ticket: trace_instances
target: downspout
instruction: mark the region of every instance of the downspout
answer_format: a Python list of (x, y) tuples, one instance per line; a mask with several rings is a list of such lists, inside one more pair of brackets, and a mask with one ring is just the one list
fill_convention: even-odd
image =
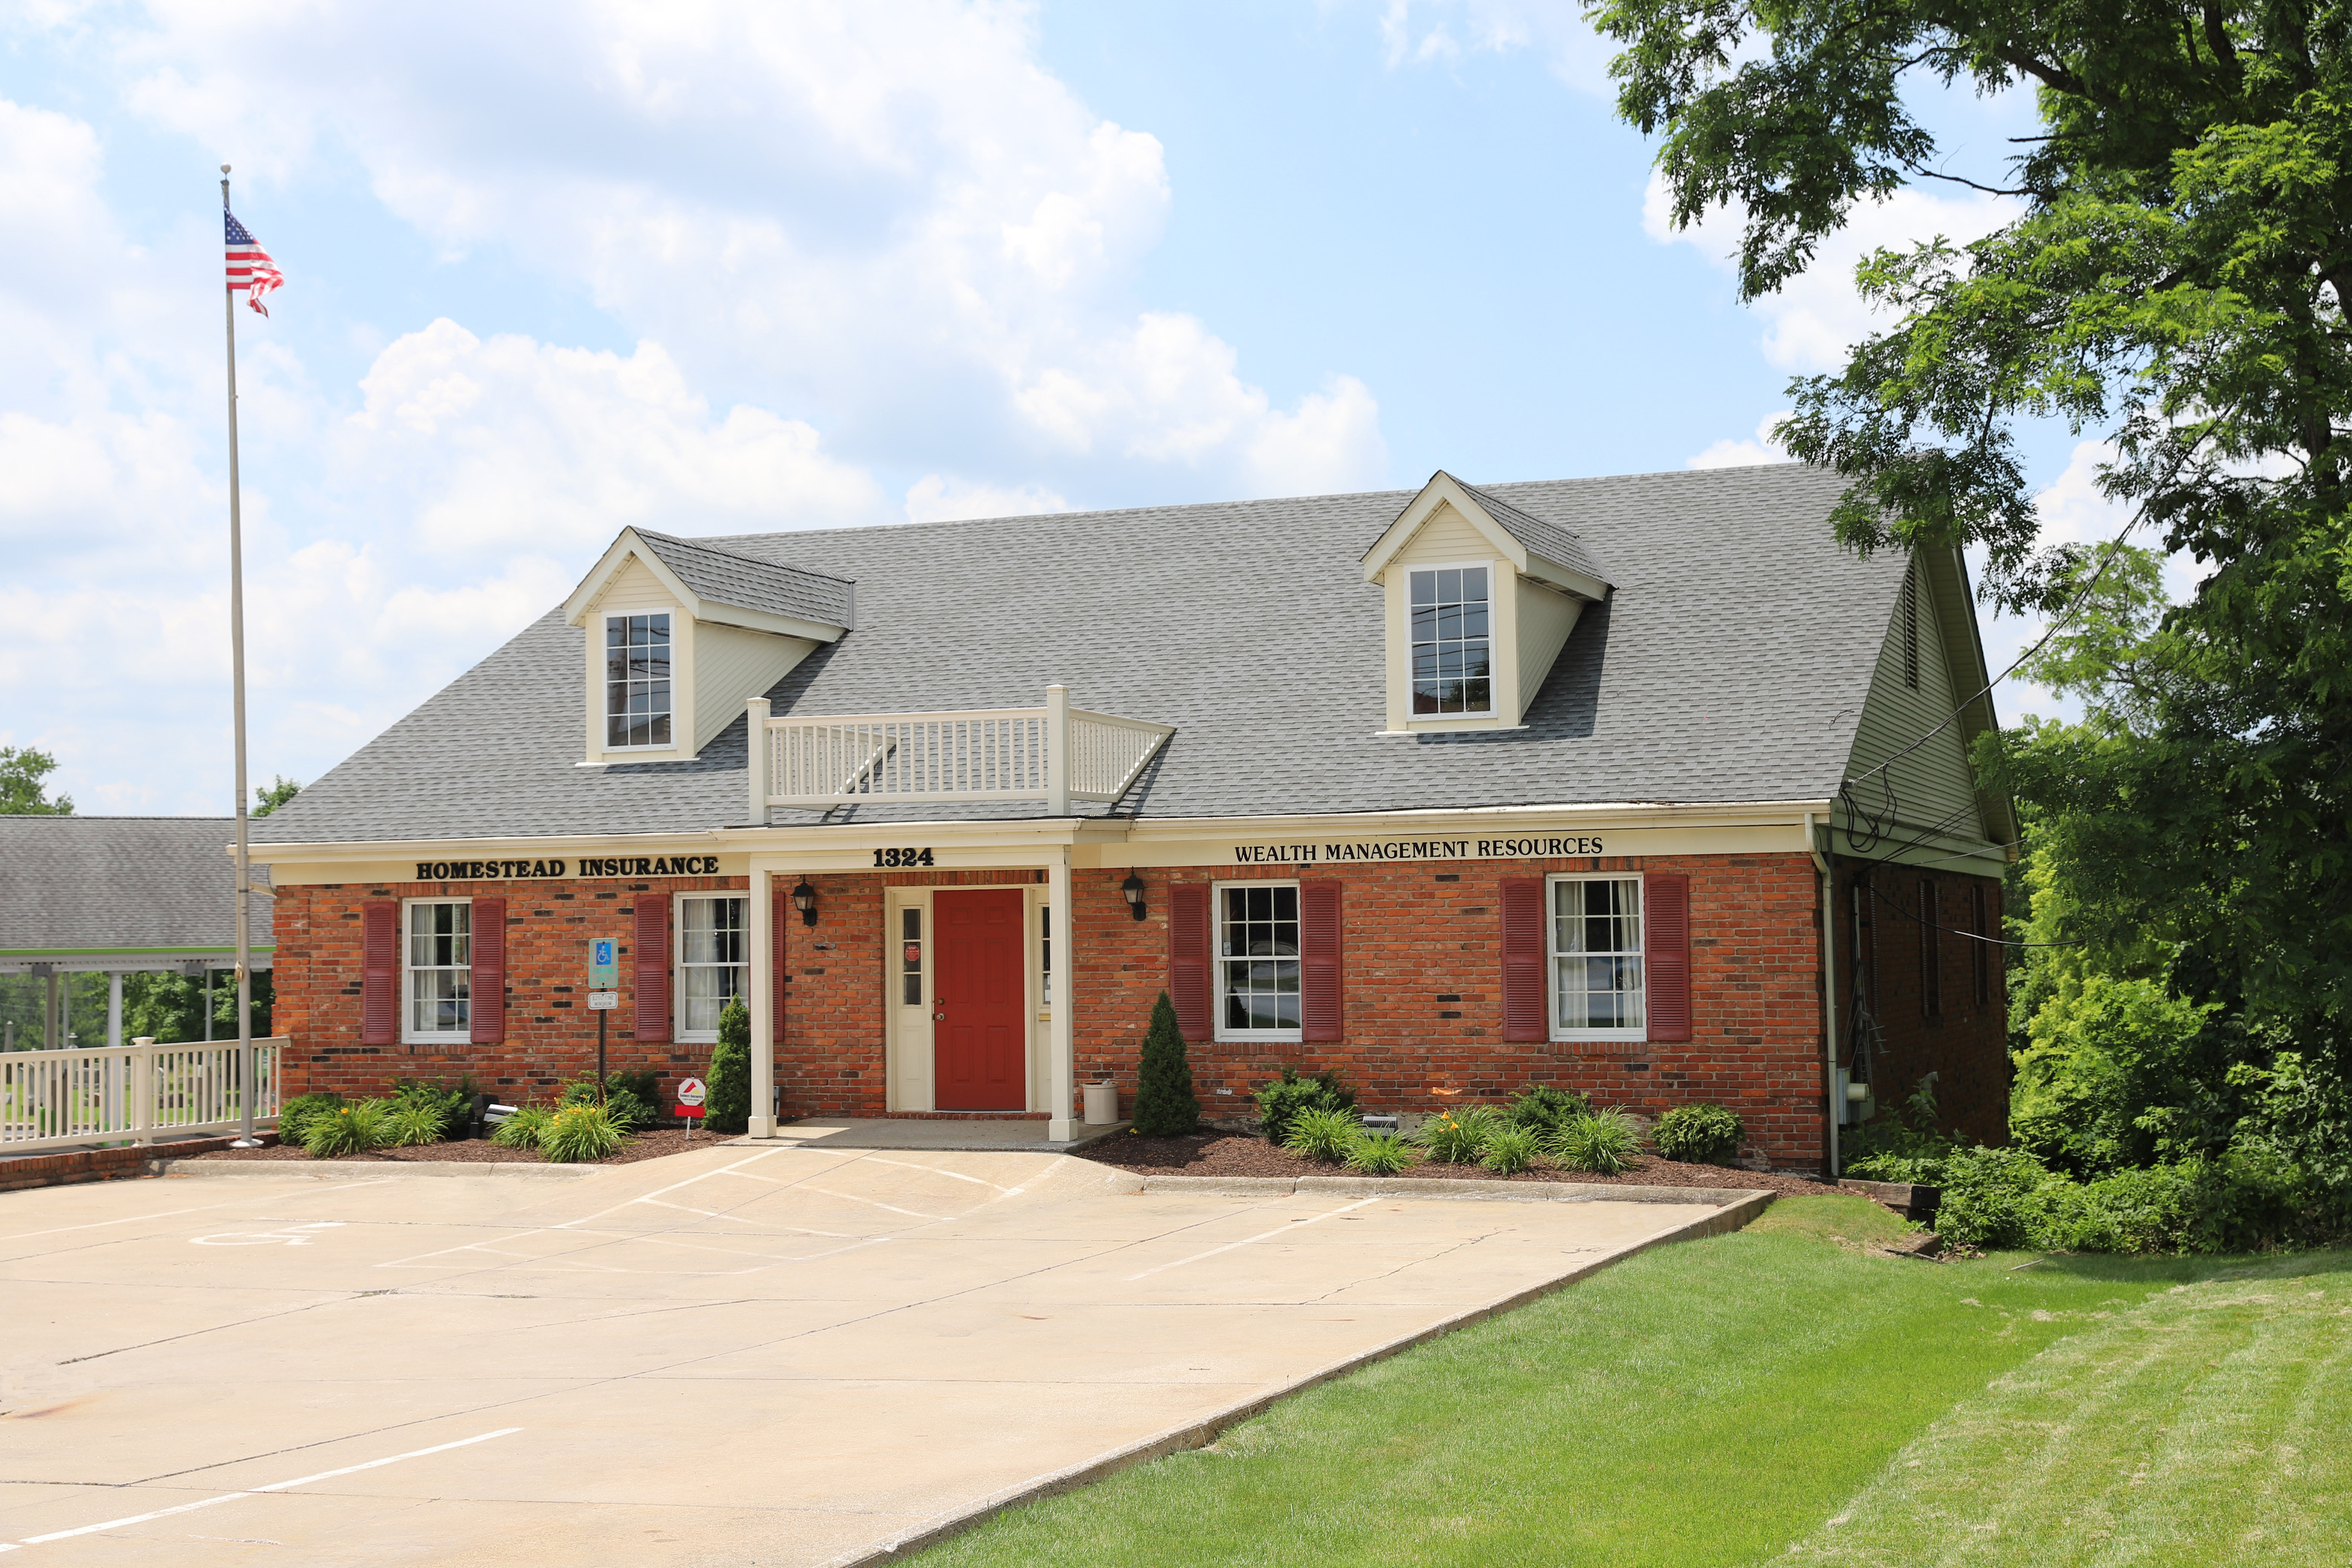
[(1834, 936), (1837, 913), (1834, 899), (1834, 875), (1832, 864), (1821, 852), (1814, 832), (1814, 813), (1806, 812), (1804, 817), (1808, 852), (1821, 877), (1821, 917), (1822, 967), (1823, 1048), (1826, 1165), (1825, 1178), (1834, 1181), (1840, 1169), (1839, 1127), (1841, 1110), (1836, 1079), (1837, 1019), (1835, 1002), (1838, 985)]

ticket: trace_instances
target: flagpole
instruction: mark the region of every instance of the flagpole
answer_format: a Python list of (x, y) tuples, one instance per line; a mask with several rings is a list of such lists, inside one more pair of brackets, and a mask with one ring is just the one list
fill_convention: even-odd
[[(259, 1147), (254, 1126), (255, 1066), (251, 1030), (250, 903), (244, 631), (242, 605), (241, 523), (237, 432), (234, 302), (236, 290), (225, 287), (229, 495), (230, 614), (235, 768), (236, 828), (234, 885), (240, 1133), (232, 1147)], [(223, 164), (221, 184), (223, 214), (230, 211), (228, 165)]]

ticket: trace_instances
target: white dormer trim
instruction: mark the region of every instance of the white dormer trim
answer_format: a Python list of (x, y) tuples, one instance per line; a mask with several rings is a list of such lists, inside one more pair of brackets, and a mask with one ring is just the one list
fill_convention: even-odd
[[(624, 529), (564, 604), (566, 620), (583, 630), (583, 767), (694, 759), (727, 725), (741, 718), (746, 699), (761, 694), (820, 645), (840, 640), (846, 627), (723, 603), (696, 595), (634, 529)], [(671, 616), (671, 742), (661, 746), (610, 747), (605, 744), (604, 668), (605, 626), (609, 616), (665, 612)]]
[[(1517, 729), (1586, 603), (1602, 600), (1609, 585), (1590, 574), (1550, 560), (1533, 551), (1488, 510), (1469, 489), (1441, 469), (1361, 558), (1365, 579), (1383, 587), (1385, 710), (1382, 734), (1422, 734)], [(1490, 711), (1481, 714), (1416, 714), (1413, 710), (1411, 580), (1415, 572), (1481, 565), (1489, 573)]]
[(694, 620), (824, 643), (836, 642), (845, 634), (846, 627), (742, 607), (697, 596), (632, 528), (625, 527), (563, 605), (568, 624), (585, 627), (608, 588), (634, 558), (674, 597), (680, 609)]
[(1366, 552), (1360, 563), (1366, 582), (1383, 583), (1387, 567), (1441, 508), (1449, 506), (1486, 539), (1497, 557), (1508, 563), (1516, 574), (1543, 582), (1589, 601), (1599, 602), (1607, 596), (1608, 585), (1591, 574), (1534, 552), (1496, 520), (1466, 487), (1444, 470), (1438, 471)]

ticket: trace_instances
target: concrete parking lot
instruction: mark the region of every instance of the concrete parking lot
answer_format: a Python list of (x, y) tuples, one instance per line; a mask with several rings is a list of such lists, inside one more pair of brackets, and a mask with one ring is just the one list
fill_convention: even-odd
[(1712, 1215), (1705, 1204), (1450, 1201), (1383, 1196), (1139, 1192), (1126, 1173), (1054, 1154), (731, 1147), (592, 1172), (484, 1165), (454, 1176), (383, 1166), (242, 1165), (236, 1174), (36, 1190), (0, 1196), (0, 1297), (7, 1327), (0, 1401), (0, 1552), (62, 1563), (821, 1563), (850, 1560), (995, 1497), (1282, 1389), (1319, 1371)]

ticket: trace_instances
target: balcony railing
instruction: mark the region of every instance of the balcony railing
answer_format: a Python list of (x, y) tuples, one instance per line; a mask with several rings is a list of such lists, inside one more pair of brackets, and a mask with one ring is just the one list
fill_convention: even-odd
[(750, 800), (754, 819), (763, 821), (770, 806), (827, 808), (854, 804), (1039, 800), (1052, 816), (1068, 816), (1072, 801), (1116, 803), (1168, 739), (1173, 727), (1070, 708), (1066, 687), (1049, 686), (1045, 707), (916, 713), (771, 717), (764, 699), (750, 702), (751, 731), (765, 741), (751, 747)]

